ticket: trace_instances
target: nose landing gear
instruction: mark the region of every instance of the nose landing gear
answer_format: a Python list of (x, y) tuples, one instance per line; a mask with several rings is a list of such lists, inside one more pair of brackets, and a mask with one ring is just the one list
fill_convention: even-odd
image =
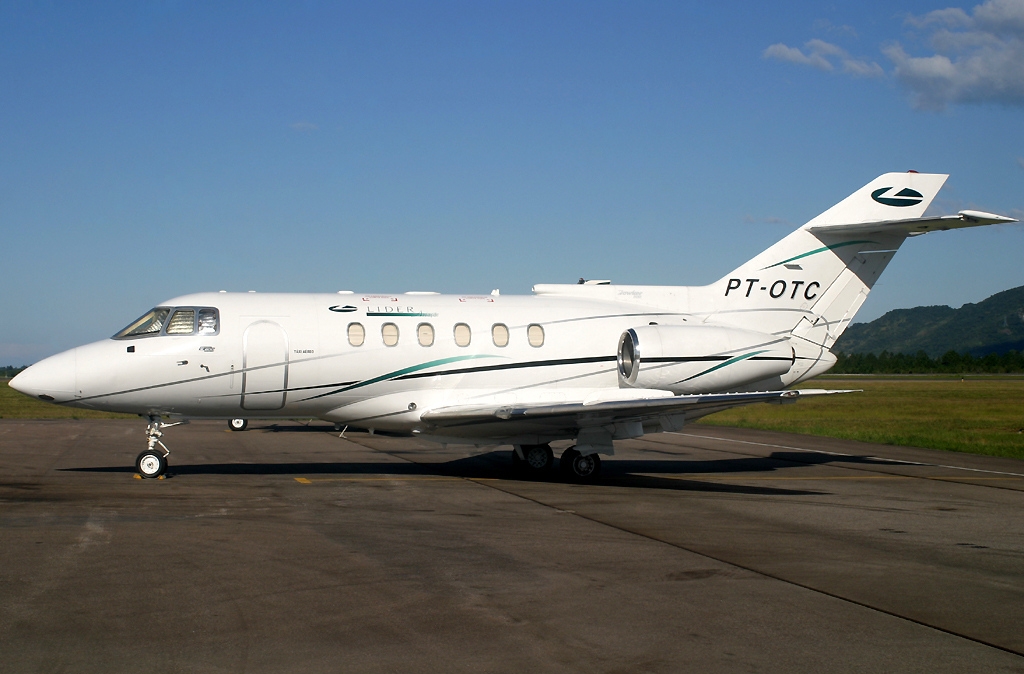
[(151, 479), (158, 478), (164, 474), (168, 466), (167, 458), (170, 452), (160, 438), (164, 435), (162, 429), (189, 423), (185, 420), (171, 423), (163, 423), (158, 415), (150, 415), (146, 432), (148, 443), (148, 448), (137, 456), (135, 464), (137, 471), (142, 478)]

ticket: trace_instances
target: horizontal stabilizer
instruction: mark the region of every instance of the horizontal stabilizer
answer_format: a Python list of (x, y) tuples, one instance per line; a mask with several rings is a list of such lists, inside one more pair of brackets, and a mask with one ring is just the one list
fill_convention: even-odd
[(811, 233), (850, 234), (880, 234), (893, 233), (909, 235), (921, 234), (929, 232), (996, 224), (1005, 224), (1017, 222), (1017, 219), (978, 211), (964, 210), (954, 215), (858, 223), (854, 224), (811, 226), (807, 228)]

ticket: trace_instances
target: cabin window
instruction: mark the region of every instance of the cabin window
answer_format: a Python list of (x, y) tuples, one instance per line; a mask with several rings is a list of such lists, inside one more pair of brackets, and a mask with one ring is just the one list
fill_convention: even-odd
[(509, 341), (509, 331), (506, 325), (500, 323), (492, 325), (492, 337), (494, 345), (498, 347), (506, 347)]
[(171, 310), (170, 308), (162, 307), (158, 307), (153, 309), (134, 321), (121, 331), (117, 333), (114, 337), (116, 339), (152, 336), (158, 335), (161, 331)]
[(529, 344), (534, 347), (540, 347), (544, 345), (545, 334), (541, 325), (537, 324), (532, 324), (528, 326), (528, 332), (527, 330)]
[(432, 345), (434, 341), (434, 329), (430, 324), (422, 323), (417, 326), (417, 335), (418, 341), (421, 346), (428, 347)]
[(198, 334), (203, 335), (214, 335), (218, 333), (219, 329), (219, 320), (217, 308), (201, 308), (198, 313)]
[(471, 341), (471, 329), (466, 323), (457, 323), (454, 328), (454, 336), (456, 344), (461, 347), (465, 347), (469, 345)]
[(196, 313), (194, 309), (179, 309), (174, 312), (167, 326), (166, 331), (167, 335), (186, 335), (193, 334), (195, 330), (195, 321)]
[(362, 346), (365, 340), (365, 331), (363, 326), (359, 323), (350, 323), (347, 328), (348, 340), (351, 345), (357, 347)]
[(382, 325), (381, 332), (383, 341), (386, 346), (392, 347), (398, 344), (399, 338), (399, 330), (397, 325), (393, 323), (386, 323)]

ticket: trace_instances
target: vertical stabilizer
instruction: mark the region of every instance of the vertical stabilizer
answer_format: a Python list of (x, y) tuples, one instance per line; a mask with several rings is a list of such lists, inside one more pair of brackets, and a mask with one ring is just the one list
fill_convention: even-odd
[(941, 174), (891, 173), (881, 176), (806, 224), (711, 286), (719, 293), (713, 320), (778, 334), (787, 332), (825, 349), (831, 347), (849, 323), (884, 269), (908, 234), (908, 230), (901, 227), (885, 227), (885, 223), (921, 218), (947, 178)]

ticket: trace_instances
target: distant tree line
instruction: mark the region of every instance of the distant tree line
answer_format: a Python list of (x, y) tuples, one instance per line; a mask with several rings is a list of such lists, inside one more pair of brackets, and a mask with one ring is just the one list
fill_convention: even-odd
[(12, 378), (16, 375), (28, 367), (26, 366), (17, 367), (13, 366), (4, 366), (0, 368), (0, 378)]
[(915, 354), (893, 353), (884, 350), (879, 354), (853, 354), (837, 353), (837, 364), (828, 372), (836, 374), (983, 374), (1024, 373), (1024, 353), (1011, 351), (1001, 354), (990, 354), (983, 356), (974, 356), (967, 352), (961, 353), (951, 350), (941, 356), (933, 359), (923, 351), (919, 351)]

